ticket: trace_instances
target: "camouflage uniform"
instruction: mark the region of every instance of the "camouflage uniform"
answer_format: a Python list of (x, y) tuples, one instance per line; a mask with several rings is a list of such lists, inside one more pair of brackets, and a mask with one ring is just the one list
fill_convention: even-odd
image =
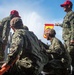
[(0, 42), (2, 39), (2, 34), (3, 26), (1, 24), (1, 20), (0, 23)]
[(69, 11), (64, 18), (64, 20), (62, 24), (60, 25), (63, 29), (63, 35), (62, 33), (64, 42), (65, 47), (68, 51), (71, 56), (72, 60), (72, 65), (74, 68), (74, 45), (71, 45), (70, 42), (72, 40), (74, 40), (74, 12), (73, 11)]
[(8, 58), (7, 55), (8, 50), (7, 52), (7, 50), (9, 46), (8, 45), (8, 37), (10, 34), (9, 35), (10, 31), (10, 22), (12, 18), (16, 17), (20, 17), (18, 11), (14, 10), (11, 11), (9, 16), (2, 19), (1, 24), (2, 28), (1, 31), (2, 29), (1, 37), (2, 35), (2, 40), (3, 44), (2, 45), (2, 49), (4, 50), (3, 54), (4, 53), (3, 55), (4, 57), (5, 62)]
[(10, 17), (11, 16), (4, 18), (1, 22), (2, 27), (3, 25), (2, 35), (2, 39), (6, 41), (3, 42), (6, 44), (8, 40), (9, 33), (10, 29), (10, 19), (11, 21)]
[[(2, 39), (2, 34), (3, 26), (1, 25), (1, 21), (0, 23), (0, 62), (4, 60), (4, 54), (3, 47), (2, 44), (3, 46)], [(0, 64), (1, 66), (1, 62)]]
[(47, 70), (50, 74), (61, 75), (68, 75), (68, 73), (67, 69), (70, 65), (71, 63), (70, 59), (71, 61), (71, 59), (68, 53), (65, 49), (63, 45), (60, 40), (59, 40), (55, 37), (53, 37), (51, 42), (51, 46), (50, 44), (48, 51), (47, 49), (47, 52), (50, 57), (51, 54), (52, 59), (48, 61), (50, 62), (43, 68), (46, 68), (46, 72)]
[(2, 50), (3, 60), (8, 60), (4, 58), (7, 58), (7, 50), (5, 50), (7, 43), (10, 30), (10, 19), (11, 21), (10, 17), (11, 16), (7, 17), (3, 19), (2, 18), (1, 25), (1, 33), (2, 45), (1, 44)]
[[(42, 70), (44, 65), (47, 63), (48, 59), (48, 58), (41, 50), (38, 39), (37, 38), (34, 33), (29, 31), (22, 28), (23, 29), (16, 29), (16, 30), (13, 35), (12, 40), (10, 51), (9, 56), (11, 57), (16, 56), (14, 57), (18, 56), (19, 58), (16, 63), (13, 67), (13, 71), (12, 71), (14, 75), (18, 75), (16, 74), (21, 75), (38, 75), (41, 71)], [(11, 73), (9, 74), (11, 75)]]

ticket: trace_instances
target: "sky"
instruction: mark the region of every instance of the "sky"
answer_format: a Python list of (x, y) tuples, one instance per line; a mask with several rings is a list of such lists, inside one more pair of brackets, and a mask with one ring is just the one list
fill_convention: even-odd
[[(46, 43), (46, 44), (50, 42), (46, 40), (43, 36), (44, 30), (44, 26), (47, 22), (48, 24), (52, 23), (53, 24), (58, 23), (62, 23), (63, 19), (66, 14), (63, 9), (64, 8), (60, 7), (60, 4), (64, 3), (66, 0), (0, 0), (0, 20), (1, 20), (6, 17), (9, 16), (11, 10), (17, 10), (19, 13), (23, 21), (23, 24), (27, 26), (28, 26), (29, 30), (34, 32), (38, 38), (39, 39), (45, 43)], [(56, 37), (62, 41), (63, 43), (62, 36), (62, 28), (60, 27), (55, 26), (54, 28), (56, 31)], [(74, 5), (74, 0), (71, 0), (73, 3)], [(73, 9), (74, 11), (74, 7), (73, 5)]]

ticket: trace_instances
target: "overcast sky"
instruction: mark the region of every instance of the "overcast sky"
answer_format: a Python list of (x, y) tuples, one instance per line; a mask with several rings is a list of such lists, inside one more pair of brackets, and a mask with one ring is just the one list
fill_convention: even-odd
[[(45, 43), (49, 42), (47, 40), (43, 38), (44, 26), (45, 23), (52, 23), (54, 24), (58, 22), (58, 23), (62, 23), (63, 19), (63, 17), (64, 17), (66, 13), (64, 11), (62, 7), (60, 7), (60, 4), (64, 3), (65, 0), (0, 0), (0, 20), (1, 20), (5, 17), (9, 16), (11, 10), (17, 10), (19, 13), (23, 21), (24, 25), (27, 25), (28, 26), (30, 31), (32, 31), (36, 34), (39, 39), (40, 39)], [(62, 41), (63, 41), (62, 38), (62, 28), (60, 27), (54, 27), (54, 30), (55, 28), (57, 34), (56, 37), (58, 38)], [(73, 2), (74, 4), (74, 0), (70, 0)], [(74, 11), (74, 6), (73, 9)]]

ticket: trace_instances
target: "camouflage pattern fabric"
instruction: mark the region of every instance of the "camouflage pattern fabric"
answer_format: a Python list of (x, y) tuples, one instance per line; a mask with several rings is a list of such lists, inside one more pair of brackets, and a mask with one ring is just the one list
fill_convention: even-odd
[[(52, 60), (49, 60), (49, 64), (48, 62), (49, 66), (48, 64), (49, 67), (48, 67), (50, 70), (51, 72), (53, 70), (56, 75), (62, 75), (60, 74), (64, 75), (62, 74), (62, 70), (63, 72), (65, 68), (66, 70), (69, 66), (70, 68), (71, 60), (70, 55), (68, 53), (65, 49), (63, 43), (62, 45), (61, 41), (54, 37), (53, 39), (52, 37), (51, 46), (50, 44), (48, 51), (47, 49), (48, 56), (50, 54), (52, 58)], [(48, 68), (46, 66), (48, 65), (46, 65), (45, 68)]]
[(71, 57), (72, 61), (72, 65), (74, 68), (74, 46), (71, 46), (69, 41), (71, 40), (68, 40), (64, 42), (64, 45), (65, 47), (68, 51)]
[(3, 27), (1, 23), (1, 20), (0, 23), (0, 40), (2, 40), (2, 33)]
[(4, 57), (4, 52), (2, 47), (2, 43), (0, 41), (0, 67), (3, 63)]
[[(3, 55), (2, 44), (2, 32), (3, 26), (1, 24), (1, 20), (0, 22), (0, 61), (3, 61), (4, 57)], [(0, 65), (2, 65), (1, 63)]]
[(73, 11), (69, 11), (64, 18), (63, 22), (61, 26), (63, 27), (63, 33), (62, 36), (63, 34), (63, 39), (66, 40), (71, 39), (69, 40), (74, 40), (74, 12)]
[(73, 11), (69, 11), (64, 18), (63, 23), (61, 25), (63, 29), (63, 35), (62, 33), (63, 36), (65, 47), (68, 51), (72, 59), (72, 64), (74, 68), (74, 45), (71, 45), (70, 42), (72, 40), (74, 40), (74, 12)]
[(3, 46), (2, 41), (2, 34), (3, 26), (1, 24), (1, 20), (0, 22), (0, 66), (4, 63), (2, 63), (4, 59), (4, 56), (3, 47), (2, 44)]
[[(9, 39), (7, 39), (9, 34), (10, 28), (10, 18), (8, 17), (6, 18), (5, 18), (1, 21), (0, 22), (0, 62), (4, 60), (5, 52), (4, 54), (5, 46), (7, 44), (7, 40)], [(4, 40), (6, 41), (3, 41)]]
[[(30, 64), (31, 62), (32, 66), (31, 68), (33, 71), (34, 72), (30, 71), (32, 72), (32, 75), (38, 75), (41, 71), (42, 70), (44, 65), (48, 62), (48, 58), (41, 50), (38, 39), (37, 38), (34, 33), (23, 29), (17, 29), (14, 34), (12, 38), (12, 41), (9, 55), (10, 57), (14, 55), (14, 53), (19, 56), (19, 61), (16, 62), (17, 67), (22, 70), (25, 71), (24, 68), (25, 70), (28, 66), (27, 67), (25, 66), (27, 65), (22, 63), (25, 62), (25, 64), (28, 60)], [(25, 61), (25, 57), (26, 57), (30, 58), (26, 61)], [(30, 73), (28, 71), (28, 69), (26, 73)], [(21, 69), (22, 68), (24, 69)]]
[(32, 66), (32, 61), (27, 57), (26, 57), (21, 60), (16, 61), (18, 62), (18, 66), (19, 65), (26, 68), (31, 68)]
[(1, 25), (3, 26), (2, 35), (2, 39), (5, 40), (6, 44), (8, 39), (10, 28), (10, 17), (7, 17), (5, 18), (1, 21)]

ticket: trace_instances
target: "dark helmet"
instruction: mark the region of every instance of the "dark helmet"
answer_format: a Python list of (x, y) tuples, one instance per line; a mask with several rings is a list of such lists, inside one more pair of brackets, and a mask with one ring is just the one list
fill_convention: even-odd
[(25, 30), (29, 30), (29, 28), (28, 27), (24, 25), (23, 27)]
[(16, 17), (20, 17), (18, 11), (16, 10), (12, 10), (10, 13), (10, 15), (12, 15)]
[(54, 29), (51, 29), (49, 28), (45, 30), (45, 35), (48, 34), (50, 35), (48, 36), (55, 37), (56, 33)]
[(22, 18), (16, 17), (14, 17), (10, 22), (10, 26), (12, 27), (13, 26), (15, 28), (21, 28), (22, 27), (23, 29), (23, 23), (21, 19)]
[(62, 4), (59, 6), (63, 7), (69, 5), (73, 6), (71, 5), (73, 5), (71, 1), (68, 0), (66, 1)]

